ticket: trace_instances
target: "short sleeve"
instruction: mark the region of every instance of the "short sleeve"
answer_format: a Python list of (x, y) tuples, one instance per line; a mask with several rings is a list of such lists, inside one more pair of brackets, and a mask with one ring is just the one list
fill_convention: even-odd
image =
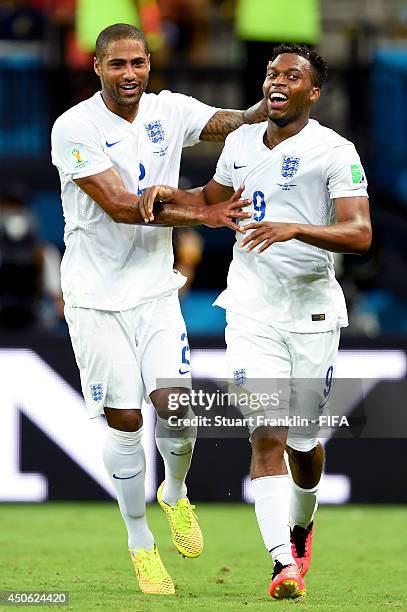
[(62, 116), (54, 124), (51, 135), (52, 153), (52, 163), (61, 171), (72, 179), (82, 178), (103, 172), (113, 166), (112, 161), (104, 150), (98, 130), (89, 120), (86, 121), (81, 118)]
[(331, 199), (345, 197), (368, 196), (366, 175), (357, 151), (352, 143), (347, 143), (333, 148), (329, 151), (325, 166), (325, 178), (329, 193)]
[(220, 156), (217, 163), (215, 174), (213, 178), (216, 182), (226, 186), (233, 187), (233, 181), (231, 169), (231, 164), (229, 151), (230, 151), (230, 135), (226, 139), (224, 147)]
[(181, 114), (183, 124), (185, 129), (183, 146), (191, 146), (198, 143), (201, 132), (212, 116), (217, 112), (217, 108), (206, 104), (192, 97), (177, 93), (173, 93), (174, 98)]

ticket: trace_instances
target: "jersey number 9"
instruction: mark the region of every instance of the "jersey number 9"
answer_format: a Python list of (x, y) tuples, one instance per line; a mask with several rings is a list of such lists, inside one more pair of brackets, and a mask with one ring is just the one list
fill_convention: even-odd
[(255, 211), (253, 215), (253, 219), (258, 222), (262, 221), (264, 219), (266, 210), (266, 205), (263, 191), (255, 191), (253, 194), (253, 205)]

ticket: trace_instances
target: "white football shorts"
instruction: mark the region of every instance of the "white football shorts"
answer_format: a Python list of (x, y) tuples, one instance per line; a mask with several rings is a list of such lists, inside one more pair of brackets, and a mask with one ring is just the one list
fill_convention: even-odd
[(178, 294), (174, 294), (124, 311), (107, 311), (66, 306), (65, 314), (77, 363), (80, 371), (82, 390), (90, 418), (103, 414), (104, 407), (123, 409), (141, 409), (143, 397), (147, 402), (152, 391), (160, 388), (175, 387), (191, 388), (189, 348), (185, 324), (180, 309)]
[[(232, 381), (233, 390), (244, 390), (248, 397), (246, 402), (239, 402), (239, 408), (247, 420), (250, 433), (260, 426), (276, 424), (282, 425), (286, 417), (289, 427), (287, 444), (296, 450), (306, 452), (316, 447), (319, 428), (319, 417), (326, 412), (336, 366), (340, 333), (339, 329), (315, 333), (296, 333), (284, 331), (267, 324), (259, 322), (237, 313), (226, 311), (227, 326), (225, 332), (227, 348), (228, 376)], [(262, 392), (264, 399), (259, 407), (259, 396)], [(256, 401), (250, 404), (251, 397), (255, 397)], [(303, 419), (298, 426), (299, 418)]]

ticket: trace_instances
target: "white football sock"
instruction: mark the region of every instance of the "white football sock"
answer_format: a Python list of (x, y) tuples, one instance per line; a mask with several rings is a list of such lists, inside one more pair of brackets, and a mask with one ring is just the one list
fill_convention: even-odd
[(104, 464), (111, 480), (117, 496), (119, 507), (128, 531), (128, 547), (132, 549), (141, 548), (152, 549), (154, 545), (154, 538), (148, 526), (146, 518), (145, 489), (145, 460), (144, 449), (141, 442), (142, 428), (135, 432), (125, 432), (108, 427), (108, 434), (106, 438), (103, 453)]
[(292, 480), (291, 487), (290, 510), (290, 526), (293, 527), (297, 525), (307, 528), (311, 521), (312, 521), (318, 506), (317, 499), (317, 494), (319, 486), (319, 482), (313, 489), (304, 489), (300, 487)]
[[(187, 488), (185, 484), (185, 479), (191, 463), (193, 451), (196, 439), (196, 427), (192, 426), (170, 426), (167, 419), (162, 419), (157, 416), (155, 434), (157, 447), (164, 461), (165, 471), (165, 482), (163, 490), (163, 499), (167, 504), (174, 505), (182, 498), (187, 495)], [(184, 418), (189, 420), (195, 416), (190, 407)]]
[(277, 560), (284, 565), (291, 564), (295, 564), (291, 551), (289, 523), (288, 525), (289, 511), (290, 479), (289, 475), (279, 475), (275, 476), (267, 476), (254, 479), (251, 483), (252, 490), (255, 502), (255, 511), (261, 534), (263, 538), (266, 548), (271, 554), (274, 562)]

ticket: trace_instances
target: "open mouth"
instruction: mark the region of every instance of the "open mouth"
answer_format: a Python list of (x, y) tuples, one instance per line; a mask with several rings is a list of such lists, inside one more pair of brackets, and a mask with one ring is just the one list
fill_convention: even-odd
[(288, 97), (285, 94), (281, 93), (274, 93), (269, 96), (270, 103), (272, 108), (280, 108), (284, 106), (288, 101)]
[(125, 85), (120, 85), (119, 88), (125, 95), (135, 95), (139, 90), (139, 85), (137, 84), (123, 84)]

